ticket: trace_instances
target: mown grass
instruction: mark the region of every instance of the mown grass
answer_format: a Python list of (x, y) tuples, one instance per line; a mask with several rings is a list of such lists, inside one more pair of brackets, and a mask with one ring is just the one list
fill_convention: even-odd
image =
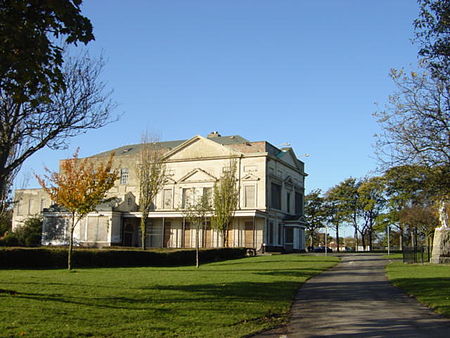
[(141, 268), (78, 269), (71, 273), (65, 270), (0, 270), (0, 336), (72, 337), (76, 336), (113, 337), (159, 337), (163, 336), (196, 337), (239, 337), (278, 325), (285, 321), (293, 297), (300, 284), (312, 276), (336, 264), (338, 259), (334, 257), (316, 257), (296, 255), (278, 255), (257, 257), (206, 264), (197, 269), (192, 267)]
[(445, 316), (450, 317), (450, 265), (440, 264), (404, 264), (400, 262), (393, 262), (387, 266), (387, 274), (389, 279), (394, 285), (399, 287), (409, 294), (415, 297), (422, 303), (430, 307), (437, 312)]
[(388, 255), (387, 254), (382, 257), (386, 259), (399, 260), (403, 260), (403, 253), (390, 253), (392, 254)]

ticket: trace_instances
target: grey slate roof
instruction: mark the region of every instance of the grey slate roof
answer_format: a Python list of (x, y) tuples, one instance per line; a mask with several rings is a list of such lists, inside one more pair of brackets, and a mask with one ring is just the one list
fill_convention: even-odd
[[(127, 145), (114, 149), (97, 154), (91, 157), (97, 157), (108, 156), (112, 152), (114, 152), (116, 156), (126, 155), (130, 155), (135, 154), (139, 152), (142, 144), (135, 144), (131, 145)], [(245, 143), (250, 141), (238, 135), (231, 135), (233, 136), (209, 137), (208, 139), (222, 145), (227, 145)], [(176, 140), (174, 141), (169, 141), (154, 143), (159, 147), (168, 151), (169, 151), (188, 140)]]

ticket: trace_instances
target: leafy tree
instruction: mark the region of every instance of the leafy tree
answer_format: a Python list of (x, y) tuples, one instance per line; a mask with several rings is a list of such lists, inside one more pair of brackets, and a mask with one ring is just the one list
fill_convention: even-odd
[(105, 85), (98, 80), (103, 64), (102, 60), (94, 60), (86, 55), (76, 58), (69, 58), (64, 55), (63, 46), (81, 42), (85, 44), (94, 39), (91, 22), (80, 13), (81, 0), (5, 0), (0, 2), (0, 201), (6, 205), (13, 179), (24, 161), (36, 152), (46, 146), (52, 149), (58, 149), (66, 146), (65, 139), (79, 134), (91, 129), (99, 128), (110, 122), (109, 116), (113, 106), (108, 99), (109, 94), (104, 92)]
[(232, 223), (238, 202), (239, 194), (236, 175), (237, 165), (235, 160), (230, 160), (229, 167), (218, 180), (214, 186), (213, 193), (213, 215), (211, 221), (212, 227), (222, 232), (223, 244), (224, 248), (228, 246), (228, 231)]
[(416, 40), (420, 45), (419, 55), (426, 60), (431, 70), (434, 77), (450, 80), (450, 2), (447, 0), (419, 0), (420, 8), (420, 13), (418, 18), (414, 21), (414, 25), (416, 32)]
[(202, 194), (200, 198), (196, 201), (186, 206), (182, 211), (184, 216), (190, 224), (195, 226), (196, 232), (195, 249), (196, 247), (196, 267), (199, 268), (199, 232), (200, 228), (205, 228), (207, 215), (211, 213), (211, 203), (208, 194)]
[(391, 96), (386, 110), (375, 114), (383, 130), (382, 134), (378, 136), (377, 143), (380, 158), (390, 166), (403, 165), (418, 165), (428, 167), (433, 172), (430, 177), (434, 177), (435, 199), (439, 205), (441, 224), (446, 227), (446, 209), (448, 202), (450, 187), (449, 181), (450, 173), (450, 58), (450, 3), (446, 0), (419, 0), (420, 8), (420, 13), (414, 24), (416, 31), (416, 40), (421, 46), (419, 51), (421, 71), (408, 74), (402, 70), (392, 70), (391, 76), (397, 88), (396, 92)]
[(317, 235), (318, 230), (325, 227), (326, 218), (325, 199), (321, 196), (323, 192), (319, 189), (315, 189), (305, 196), (305, 217), (307, 222), (306, 229), (310, 239), (310, 247), (314, 247), (314, 239)]
[(439, 224), (439, 220), (435, 211), (432, 207), (428, 206), (421, 206), (417, 205), (402, 209), (399, 214), (399, 221), (406, 226), (410, 226), (410, 230), (416, 229), (410, 232), (414, 233), (418, 233), (423, 236), (426, 240), (428, 246), (430, 246), (432, 236), (434, 232), (435, 227)]
[(80, 8), (82, 0), (3, 0), (0, 4), (0, 84), (1, 96), (10, 98), (15, 104), (25, 102), (36, 103), (50, 99), (51, 94), (64, 88), (66, 84), (62, 70), (63, 61), (63, 44), (76, 44), (80, 42), (85, 44), (94, 39), (91, 23), (88, 18), (82, 16)]
[(112, 154), (107, 161), (97, 163), (88, 158), (82, 159), (78, 159), (78, 149), (72, 158), (62, 161), (61, 165), (60, 172), (52, 172), (47, 169), (48, 175), (42, 177), (36, 176), (39, 183), (55, 203), (65, 208), (70, 215), (69, 236), (68, 265), (68, 269), (71, 270), (72, 266), (73, 234), (76, 226), (86, 215), (95, 210), (96, 206), (105, 199), (107, 191), (114, 186), (114, 182), (118, 177), (118, 171), (112, 169), (114, 153)]
[(364, 179), (358, 189), (359, 199), (359, 204), (361, 208), (361, 213), (363, 218), (364, 224), (360, 232), (363, 246), (365, 247), (368, 240), (369, 248), (372, 249), (373, 236), (374, 232), (374, 228), (382, 215), (386, 200), (384, 196), (384, 187), (382, 177), (372, 177)]
[[(334, 206), (334, 210), (338, 214), (334, 216), (334, 222), (344, 222), (353, 225), (356, 243), (356, 248), (358, 245), (358, 241), (359, 221), (359, 217), (361, 209), (359, 204), (359, 196), (358, 189), (361, 183), (356, 178), (349, 178), (330, 189), (327, 194), (327, 198)], [(338, 228), (337, 231), (338, 236)]]
[(139, 209), (142, 214), (140, 221), (141, 237), (141, 243), (142, 249), (146, 250), (146, 243), (148, 220), (149, 213), (154, 206), (154, 201), (158, 193), (164, 185), (167, 177), (166, 172), (166, 167), (163, 156), (164, 152), (159, 143), (155, 140), (151, 140), (147, 132), (145, 133), (142, 139), (142, 141), (137, 170), (138, 175), (140, 192), (139, 203)]

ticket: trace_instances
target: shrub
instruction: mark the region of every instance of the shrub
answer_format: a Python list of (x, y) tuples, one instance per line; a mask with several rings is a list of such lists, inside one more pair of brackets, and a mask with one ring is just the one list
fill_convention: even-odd
[(18, 246), (19, 244), (19, 242), (15, 233), (11, 232), (8, 232), (4, 233), (3, 237), (0, 237), (0, 246)]
[[(74, 267), (118, 267), (141, 266), (178, 266), (195, 265), (195, 250), (150, 250), (144, 251), (140, 250), (92, 249), (83, 249), (79, 248), (74, 251)], [(0, 268), (66, 268), (67, 264), (67, 248), (5, 248), (0, 250)], [(245, 248), (223, 248), (219, 249), (204, 249), (200, 250), (200, 262), (204, 263), (245, 257), (246, 252)]]
[(18, 242), (20, 246), (41, 246), (42, 228), (42, 218), (38, 217), (31, 217), (25, 221), (23, 226), (16, 229), (15, 232)]

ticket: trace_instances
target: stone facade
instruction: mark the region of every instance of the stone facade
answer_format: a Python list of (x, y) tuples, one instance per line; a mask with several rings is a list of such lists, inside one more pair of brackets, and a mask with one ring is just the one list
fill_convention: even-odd
[[(149, 216), (151, 221), (148, 229), (147, 246), (152, 247), (168, 247), (173, 248), (194, 247), (195, 239), (195, 231), (191, 230), (183, 215), (182, 209), (187, 200), (211, 191), (215, 183), (229, 166), (231, 158), (235, 159), (237, 166), (237, 178), (239, 186), (239, 200), (232, 227), (228, 234), (229, 245), (261, 249), (263, 245), (281, 250), (304, 250), (305, 246), (303, 204), (305, 171), (303, 162), (297, 159), (292, 148), (279, 149), (267, 142), (251, 142), (239, 136), (221, 136), (217, 133), (211, 133), (208, 137), (196, 136), (188, 140), (164, 142), (158, 143), (164, 150), (168, 179), (166, 184), (157, 195), (153, 209)], [(99, 205), (96, 212), (89, 214), (77, 227), (74, 233), (76, 244), (90, 246), (108, 246), (112, 245), (139, 246), (139, 222), (141, 215), (138, 210), (139, 200), (139, 187), (137, 173), (137, 161), (142, 145), (125, 146), (90, 157), (94, 160), (106, 159), (113, 150), (115, 154), (115, 165), (119, 170), (120, 176), (116, 184), (107, 194), (114, 199), (107, 204)], [(14, 213), (13, 223), (15, 227), (20, 226), (26, 218), (41, 212), (44, 217), (43, 244), (65, 244), (67, 240), (66, 233), (66, 220), (64, 212), (55, 207), (48, 208), (51, 203), (43, 191), (38, 189), (16, 191), (17, 204)], [(199, 232), (199, 242), (202, 247), (218, 247), (221, 243), (221, 233), (207, 227)]]

